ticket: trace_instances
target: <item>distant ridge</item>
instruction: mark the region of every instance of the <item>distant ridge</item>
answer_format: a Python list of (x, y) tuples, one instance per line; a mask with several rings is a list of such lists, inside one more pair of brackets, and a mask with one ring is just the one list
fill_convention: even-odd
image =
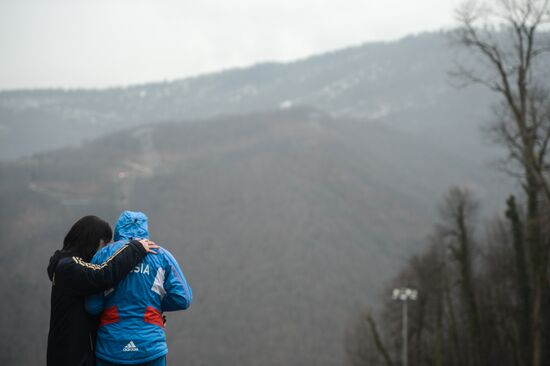
[(453, 66), (454, 51), (450, 49), (445, 33), (439, 32), (406, 37), (398, 41), (369, 43), (285, 63), (266, 63), (173, 81), (104, 89), (48, 90), (25, 90), (0, 92), (0, 156), (3, 160), (16, 158), (34, 153), (75, 144), (131, 126), (160, 121), (205, 118), (223, 114), (235, 114), (301, 105), (314, 107), (336, 116), (348, 116), (379, 120), (400, 130), (438, 142), (447, 134), (459, 137), (446, 144), (457, 152), (465, 145), (479, 152), (480, 146), (477, 126), (485, 117), (490, 99), (488, 95), (476, 89), (458, 91), (448, 83), (447, 73)]

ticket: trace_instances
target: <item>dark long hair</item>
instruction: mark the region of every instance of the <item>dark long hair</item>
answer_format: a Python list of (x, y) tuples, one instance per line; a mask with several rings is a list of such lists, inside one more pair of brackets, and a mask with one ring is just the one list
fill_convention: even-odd
[(64, 238), (63, 246), (63, 250), (72, 252), (86, 261), (90, 261), (98, 249), (100, 240), (102, 240), (106, 243), (110, 242), (112, 238), (112, 230), (110, 226), (107, 222), (96, 216), (85, 216), (78, 220), (71, 228)]

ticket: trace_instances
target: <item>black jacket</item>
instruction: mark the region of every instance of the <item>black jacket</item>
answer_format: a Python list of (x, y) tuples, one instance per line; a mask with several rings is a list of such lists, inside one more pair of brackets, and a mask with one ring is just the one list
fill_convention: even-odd
[(101, 265), (94, 265), (86, 262), (72, 253), (64, 251), (58, 251), (51, 257), (48, 269), (48, 274), (52, 283), (50, 325), (48, 337), (47, 366), (94, 366), (94, 335), (96, 327), (96, 321), (85, 312), (85, 297), (111, 288), (121, 280), (146, 256), (147, 252), (138, 241), (131, 241), (126, 245), (122, 247)]

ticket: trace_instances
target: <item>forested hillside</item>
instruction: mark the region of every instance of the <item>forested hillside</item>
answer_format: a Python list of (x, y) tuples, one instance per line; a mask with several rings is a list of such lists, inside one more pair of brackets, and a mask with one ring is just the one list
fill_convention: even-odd
[(78, 143), (131, 126), (169, 120), (185, 120), (231, 113), (241, 113), (299, 106), (315, 107), (337, 116), (375, 119), (400, 131), (424, 137), (459, 154), (485, 156), (487, 150), (479, 138), (478, 124), (488, 118), (487, 107), (491, 102), (490, 94), (478, 88), (457, 89), (448, 74), (456, 65), (457, 58), (465, 56), (453, 48), (448, 33), (427, 33), (416, 36), (410, 36), (396, 42), (369, 43), (288, 63), (268, 63), (190, 78), (149, 84), (93, 90), (82, 89), (72, 90), (25, 90), (0, 92), (0, 158), (4, 160)]
[(2, 365), (33, 365), (44, 363), (50, 287), (45, 270), (50, 254), (60, 246), (64, 234), (75, 220), (84, 214), (96, 214), (113, 222), (122, 209), (142, 210), (149, 215), (153, 240), (169, 248), (180, 261), (194, 291), (195, 300), (189, 312), (167, 315), (171, 364), (305, 365), (331, 365), (345, 363), (344, 334), (361, 308), (377, 299), (382, 285), (409, 254), (417, 250), (430, 227), (435, 210), (434, 202), (452, 183), (466, 184), (487, 201), (498, 201), (499, 181), (481, 170), (480, 166), (420, 139), (365, 119), (335, 118), (315, 109), (291, 108), (286, 110), (148, 125), (93, 140), (78, 148), (67, 148), (0, 165), (0, 240), (2, 247), (3, 325), (0, 336), (11, 341), (1, 343)]

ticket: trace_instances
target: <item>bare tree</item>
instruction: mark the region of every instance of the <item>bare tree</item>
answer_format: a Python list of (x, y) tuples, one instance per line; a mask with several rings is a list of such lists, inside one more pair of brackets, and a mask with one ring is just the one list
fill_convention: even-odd
[(473, 277), (473, 253), (475, 249), (475, 244), (473, 239), (474, 223), (479, 207), (478, 202), (467, 188), (451, 187), (440, 209), (440, 213), (443, 221), (439, 226), (439, 230), (448, 243), (452, 258), (458, 267), (461, 296), (468, 322), (468, 329), (471, 340), (470, 349), (472, 349), (471, 355), (474, 364), (482, 364), (484, 359), (483, 354), (484, 350), (479, 311)]
[(491, 1), (466, 1), (455, 12), (460, 27), (452, 34), (455, 41), (472, 52), (478, 64), (475, 68), (460, 64), (452, 74), (469, 83), (484, 85), (501, 97), (494, 129), (496, 139), (509, 149), (509, 159), (518, 163), (525, 172), (525, 178), (533, 180), (525, 184), (535, 184), (550, 199), (550, 189), (547, 178), (544, 173), (547, 169), (548, 145), (550, 137), (550, 96), (546, 85), (541, 81), (545, 54), (550, 53), (550, 40), (547, 33), (542, 32), (541, 28), (550, 23), (550, 0), (495, 0)]
[(389, 353), (383, 342), (375, 322), (369, 310), (359, 316), (356, 322), (346, 335), (346, 350), (349, 359), (354, 366), (376, 365), (393, 366), (393, 362), (390, 357)]
[(542, 303), (548, 265), (548, 244), (541, 236), (541, 200), (550, 201), (550, 182), (548, 176), (548, 146), (550, 139), (550, 94), (542, 76), (541, 69), (550, 50), (548, 33), (543, 32), (545, 25), (550, 24), (550, 0), (495, 0), (491, 1), (466, 1), (456, 10), (459, 26), (454, 35), (456, 41), (476, 56), (484, 68), (468, 68), (462, 64), (454, 74), (469, 83), (482, 84), (499, 96), (495, 123), (491, 128), (497, 141), (507, 148), (508, 154), (507, 161), (513, 166), (509, 171), (520, 178), (526, 197), (525, 243), (527, 247), (530, 282), (532, 347), (531, 365), (540, 366), (542, 361), (542, 326), (543, 322)]
[(522, 365), (528, 364), (532, 350), (532, 332), (530, 319), (532, 306), (531, 302), (532, 296), (529, 274), (527, 266), (527, 257), (526, 248), (524, 244), (523, 225), (517, 205), (513, 195), (507, 201), (506, 217), (510, 223), (510, 228), (514, 252), (516, 283), (518, 295), (519, 308), (518, 331), (519, 335), (518, 344), (519, 363)]

